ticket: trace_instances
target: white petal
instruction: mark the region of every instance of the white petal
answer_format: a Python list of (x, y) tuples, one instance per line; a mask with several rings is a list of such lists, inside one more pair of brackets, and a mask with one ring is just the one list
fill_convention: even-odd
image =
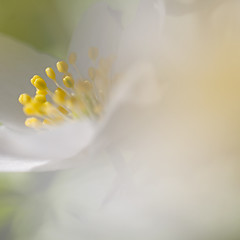
[[(43, 166), (42, 169), (46, 170), (50, 169), (53, 170), (62, 168), (61, 163), (62, 159), (66, 161), (73, 156), (84, 150), (91, 142), (95, 134), (96, 130), (90, 121), (75, 122), (77, 123), (67, 124), (54, 128), (48, 131), (31, 132), (23, 134), (21, 131), (17, 132), (3, 126), (0, 129), (0, 171), (27, 171), (37, 166)], [(54, 161), (54, 168), (47, 166), (53, 164)], [(20, 165), (21, 161), (23, 161), (24, 165)]]
[(140, 61), (131, 65), (127, 71), (123, 74), (118, 83), (112, 90), (110, 97), (110, 102), (108, 106), (108, 111), (118, 111), (118, 106), (123, 103), (127, 103), (131, 105), (136, 105), (141, 106), (153, 104), (159, 101), (162, 97), (166, 89), (166, 83), (163, 78), (159, 75), (159, 71), (156, 66), (152, 64), (148, 61), (146, 62)]
[(24, 157), (24, 158), (19, 157), (15, 158), (7, 156), (3, 157), (0, 157), (0, 171), (3, 172), (26, 172), (31, 171), (35, 168), (43, 165), (47, 165), (49, 162), (48, 160), (44, 160), (40, 159), (41, 160), (35, 159), (28, 159)]
[(132, 104), (150, 104), (162, 97), (162, 93), (165, 87), (165, 80), (158, 75), (158, 69), (157, 60), (159, 57), (159, 50), (160, 48), (165, 16), (165, 9), (162, 1), (150, 1), (142, 0), (140, 3), (136, 14), (131, 22), (127, 25), (122, 34), (119, 49), (119, 53), (117, 61), (116, 68), (120, 73), (122, 77), (117, 83), (116, 87), (112, 93), (112, 99), (111, 103), (115, 103), (113, 99), (119, 99), (116, 101), (127, 101)]
[(118, 46), (122, 26), (121, 25), (121, 20), (117, 14), (107, 5), (103, 3), (99, 3), (94, 5), (86, 12), (84, 16), (81, 20), (74, 33), (70, 47), (70, 52), (76, 52), (78, 57), (77, 64), (82, 72), (86, 76), (88, 69), (90, 65), (90, 61), (88, 58), (88, 51), (90, 47), (95, 47), (99, 49), (100, 57), (107, 57), (112, 56), (116, 53)]
[[(165, 16), (165, 9), (162, 1), (144, 0), (140, 2), (139, 7), (135, 16), (132, 21), (128, 24), (121, 37), (120, 47), (119, 52), (119, 63), (123, 68), (129, 66), (132, 62), (137, 61), (144, 59), (150, 61), (157, 55), (159, 47), (161, 43), (161, 34)], [(121, 69), (121, 67), (118, 68)]]
[(46, 55), (38, 53), (33, 49), (29, 47), (24, 44), (10, 38), (0, 33), (0, 70), (1, 74), (0, 101), (0, 121), (9, 126), (14, 127), (18, 126), (19, 127), (24, 126), (24, 121), (25, 117), (23, 113), (21, 104), (17, 101), (20, 94), (25, 92), (30, 94), (34, 94), (35, 90), (33, 86), (31, 86), (30, 80), (33, 75), (38, 74), (43, 75), (45, 67), (53, 65), (55, 61), (54, 59)]

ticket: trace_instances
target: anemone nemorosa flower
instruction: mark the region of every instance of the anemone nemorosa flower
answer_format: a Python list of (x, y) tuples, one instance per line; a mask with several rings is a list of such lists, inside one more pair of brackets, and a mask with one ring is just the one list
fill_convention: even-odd
[[(97, 4), (87, 13), (75, 32), (70, 48), (69, 65), (64, 61), (59, 61), (55, 69), (56, 60), (39, 53), (3, 35), (1, 37), (1, 54), (2, 58), (1, 69), (2, 76), (1, 97), (1, 112), (0, 121), (2, 122), (0, 138), (1, 143), (0, 152), (0, 170), (5, 171), (24, 171), (36, 169), (49, 169), (62, 168), (63, 160), (71, 164), (70, 162), (80, 161), (99, 149), (107, 148), (111, 141), (107, 136), (107, 129), (115, 112), (121, 103), (138, 99), (134, 95), (137, 90), (137, 86), (143, 84), (146, 89), (141, 101), (151, 101), (148, 95), (152, 87), (151, 80), (147, 81), (147, 75), (152, 73), (153, 69), (143, 56), (147, 54), (151, 57), (153, 49), (147, 44), (153, 44), (152, 39), (157, 42), (156, 36), (160, 33), (164, 15), (163, 4), (159, 1), (143, 1), (135, 18), (129, 26), (125, 28), (122, 24), (119, 15), (113, 10), (103, 4)], [(143, 83), (138, 84), (137, 76), (145, 76)], [(19, 96), (19, 102), (23, 105), (23, 113), (17, 100)], [(24, 125), (24, 120), (26, 125), (34, 130), (27, 129)], [(127, 131), (126, 128), (118, 131)], [(136, 89), (130, 94), (132, 88)], [(137, 58), (135, 53), (140, 54)], [(25, 121), (24, 112), (27, 117)]]
[[(91, 9), (76, 31), (69, 51), (77, 55), (76, 65), (84, 79), (90, 79), (92, 72), (89, 68), (97, 69), (102, 58), (115, 57), (110, 73), (112, 81), (110, 90), (104, 91), (107, 100), (95, 114), (93, 99), (83, 105), (90, 104), (90, 114), (70, 110), (69, 117), (73, 116), (76, 120), (68, 119), (62, 124), (37, 130), (16, 128), (24, 125), (25, 117), (16, 99), (22, 93), (34, 94), (34, 87), (26, 81), (36, 74), (43, 78), (45, 67), (54, 68), (55, 60), (39, 54), (2, 36), (0, 60), (1, 80), (0, 106), (2, 126), (0, 135), (1, 169), (15, 171), (54, 169), (80, 164), (81, 176), (78, 171), (70, 185), (66, 179), (60, 180), (60, 197), (56, 200), (61, 203), (66, 197), (70, 199), (62, 218), (62, 222), (71, 220), (73, 224), (65, 223), (70, 229), (60, 228), (68, 232), (80, 232), (84, 239), (203, 239), (229, 239), (239, 233), (239, 214), (240, 192), (239, 188), (240, 90), (240, 62), (239, 1), (203, 1), (195, 1), (202, 7), (179, 14), (167, 4), (165, 12), (161, 2), (147, 0), (141, 2), (136, 15), (127, 26), (122, 26), (120, 19), (113, 11), (104, 5), (97, 5)], [(99, 55), (97, 65), (93, 66), (87, 55), (90, 47), (97, 47)], [(60, 77), (72, 76), (74, 80), (82, 79), (73, 70), (65, 69)], [(50, 78), (47, 82), (50, 90), (48, 101), (52, 101), (56, 87)], [(67, 189), (75, 194), (61, 194), (65, 185)], [(108, 85), (95, 83), (97, 91)], [(49, 121), (58, 115), (50, 111)], [(54, 79), (52, 71), (48, 69), (48, 75)], [(72, 108), (68, 104), (64, 102), (64, 108)], [(82, 99), (75, 101), (80, 105)], [(120, 74), (118, 78), (114, 78), (115, 74)], [(70, 218), (63, 218), (67, 213)], [(79, 211), (77, 216), (75, 206)], [(80, 239), (76, 233), (75, 239)]]

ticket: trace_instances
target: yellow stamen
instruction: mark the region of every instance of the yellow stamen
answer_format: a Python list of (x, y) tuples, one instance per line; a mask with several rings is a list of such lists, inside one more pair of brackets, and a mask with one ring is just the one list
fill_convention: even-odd
[(56, 80), (56, 75), (53, 69), (49, 67), (45, 69), (45, 72), (47, 76), (55, 82)]
[(48, 119), (44, 119), (43, 124), (44, 125), (53, 125), (53, 121), (52, 121)]
[(68, 64), (67, 63), (63, 61), (59, 61), (59, 63), (58, 61), (56, 65), (58, 70), (60, 73), (67, 73), (68, 71)]
[(42, 107), (44, 114), (44, 115), (48, 116), (46, 115), (51, 115), (52, 111), (53, 113), (54, 106), (49, 102), (45, 102), (42, 106)]
[(59, 105), (58, 109), (63, 115), (67, 115), (68, 113), (68, 112), (64, 107), (60, 106)]
[(31, 79), (31, 84), (34, 85), (36, 79), (40, 77), (38, 75), (34, 75)]
[(45, 81), (40, 77), (39, 77), (35, 79), (33, 83), (33, 84), (37, 89), (42, 90), (47, 90), (47, 85)]
[(85, 93), (91, 90), (92, 88), (92, 84), (87, 80), (83, 81), (81, 81), (77, 83), (75, 87), (77, 92), (77, 93), (81, 94), (79, 93)]
[(39, 114), (41, 108), (41, 104), (36, 102), (33, 102), (26, 104), (23, 109), (24, 113), (27, 115), (35, 115)]
[(25, 122), (25, 125), (28, 127), (33, 128), (37, 129), (35, 128), (39, 128), (43, 125), (42, 124), (39, 119), (32, 117), (34, 118), (27, 118)]
[(20, 98), (18, 99), (21, 104), (24, 105), (25, 105), (31, 102), (32, 99), (31, 98), (28, 94), (22, 94), (18, 97)]
[(44, 95), (39, 94), (34, 97), (34, 101), (38, 103), (42, 103), (46, 102), (46, 96)]
[(36, 91), (36, 95), (43, 95), (45, 96), (49, 93), (45, 90), (41, 90), (37, 89)]
[(59, 88), (57, 88), (54, 93), (53, 97), (53, 101), (56, 103), (62, 105), (60, 104), (64, 104), (66, 96), (67, 96), (67, 94), (63, 89)]
[(65, 76), (63, 79), (63, 81), (64, 85), (68, 88), (73, 88), (74, 86), (74, 81), (72, 77), (70, 76)]
[[(37, 75), (34, 75), (31, 80), (32, 85), (36, 88), (36, 95), (32, 97), (25, 93), (19, 96), (19, 101), (23, 106), (23, 112), (28, 116), (34, 116), (26, 119), (25, 125), (32, 128), (42, 128), (59, 124), (66, 120), (72, 120), (77, 118), (88, 117), (95, 118), (101, 116), (105, 102), (108, 96), (109, 84), (112, 79), (111, 67), (113, 62), (111, 58), (101, 58), (98, 62), (97, 59), (99, 54), (97, 48), (94, 47), (89, 49), (88, 56), (94, 62), (93, 65), (89, 67), (87, 76), (83, 76), (76, 65), (77, 57), (75, 53), (71, 53), (69, 57), (69, 62), (75, 71), (76, 76), (70, 73), (68, 65), (65, 61), (59, 61), (56, 65), (58, 72), (62, 73), (62, 82), (57, 82), (55, 71), (51, 67), (47, 67), (45, 70), (46, 75), (55, 83), (56, 87), (53, 91), (49, 89), (44, 79)], [(68, 91), (64, 89), (68, 87)]]

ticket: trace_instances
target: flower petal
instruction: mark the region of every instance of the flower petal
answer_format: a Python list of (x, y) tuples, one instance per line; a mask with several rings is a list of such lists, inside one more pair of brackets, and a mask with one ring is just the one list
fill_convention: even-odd
[[(0, 171), (27, 171), (37, 166), (43, 165), (43, 170), (48, 170), (48, 165), (55, 161), (55, 169), (60, 169), (62, 167), (60, 162), (64, 159), (66, 160), (80, 152), (90, 144), (96, 132), (91, 122), (89, 121), (83, 121), (75, 123), (68, 124), (52, 129), (48, 131), (32, 132), (22, 134), (22, 132), (13, 131), (3, 126), (0, 129)], [(21, 161), (23, 161), (24, 165), (20, 165)], [(53, 170), (52, 166), (50, 169)]]
[(122, 29), (121, 22), (119, 18), (115, 12), (111, 10), (107, 4), (101, 3), (97, 3), (90, 8), (85, 14), (79, 25), (77, 27), (74, 33), (70, 47), (70, 52), (76, 52), (78, 59), (77, 64), (85, 76), (87, 75), (87, 72), (90, 65), (90, 59), (87, 59), (88, 53), (89, 48), (94, 47), (98, 48), (99, 50), (100, 57), (107, 57), (112, 56), (116, 53), (118, 46), (120, 35)]
[(137, 12), (135, 16), (131, 22), (127, 26), (122, 35), (119, 50), (119, 65), (125, 68), (133, 62), (138, 61), (142, 59), (150, 61), (157, 55), (159, 47), (161, 43), (161, 33), (163, 29), (163, 25), (165, 16), (165, 10), (164, 6), (163, 1), (144, 0), (140, 2)]
[(159, 51), (161, 44), (162, 33), (164, 24), (165, 14), (165, 9), (163, 1), (150, 1), (142, 0), (140, 3), (135, 16), (131, 22), (127, 25), (122, 34), (119, 48), (119, 52), (116, 67), (122, 76), (117, 83), (115, 88), (112, 93), (112, 104), (118, 97), (118, 101), (127, 101), (133, 104), (150, 104), (161, 98), (165, 85), (164, 79), (158, 75), (158, 65)]

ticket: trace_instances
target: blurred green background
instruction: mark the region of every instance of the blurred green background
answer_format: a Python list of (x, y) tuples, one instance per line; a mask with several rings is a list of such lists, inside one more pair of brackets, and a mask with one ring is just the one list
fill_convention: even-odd
[[(59, 58), (63, 57), (67, 52), (72, 33), (77, 23), (81, 18), (82, 15), (90, 5), (100, 1), (98, 0), (0, 0), (0, 31), (28, 44), (43, 52), (50, 54)], [(126, 1), (116, 0), (105, 0), (108, 4), (114, 8), (124, 12), (124, 19), (127, 19), (131, 13), (133, 11), (138, 0), (130, 0)]]
[(53, 180), (57, 173), (1, 173), (0, 176), (0, 240), (27, 240), (34, 239), (35, 234), (39, 229), (43, 220), (44, 215), (47, 210), (48, 203), (46, 204), (48, 189), (52, 180)]

